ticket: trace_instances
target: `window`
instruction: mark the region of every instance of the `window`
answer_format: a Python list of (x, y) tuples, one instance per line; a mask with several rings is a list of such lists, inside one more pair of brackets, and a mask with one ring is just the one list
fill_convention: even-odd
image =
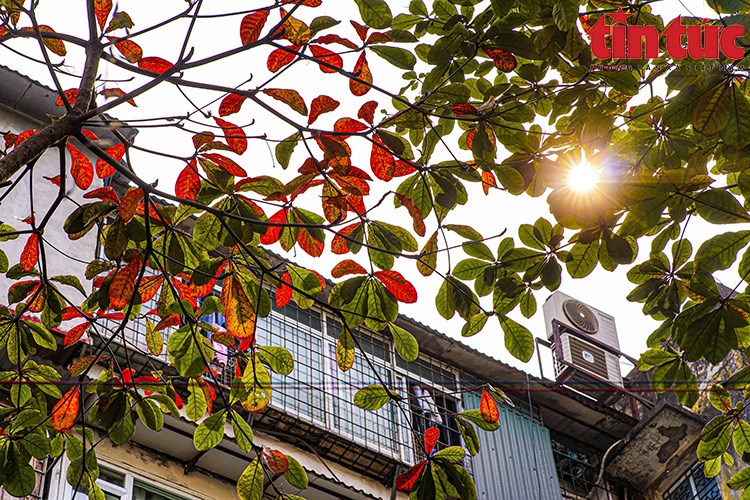
[(721, 500), (722, 496), (716, 479), (712, 477), (710, 478), (705, 477), (703, 464), (699, 461), (691, 468), (663, 495), (663, 500)]
[[(187, 500), (190, 498), (172, 492), (165, 486), (158, 486), (128, 472), (116, 470), (100, 465), (100, 473), (97, 483), (104, 493), (106, 500)], [(83, 486), (76, 491), (66, 483), (65, 487), (66, 493), (62, 496), (66, 500), (88, 500), (88, 488)]]

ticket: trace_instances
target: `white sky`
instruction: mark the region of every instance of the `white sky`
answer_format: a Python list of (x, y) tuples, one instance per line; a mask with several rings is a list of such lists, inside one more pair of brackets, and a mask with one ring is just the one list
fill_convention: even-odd
[[(584, 280), (573, 280), (563, 275), (562, 291), (616, 317), (622, 351), (636, 357), (645, 347), (645, 340), (657, 325), (642, 314), (640, 304), (629, 303), (625, 298), (633, 286), (626, 280), (624, 268), (612, 273), (600, 270)], [(499, 193), (487, 197), (473, 185), (471, 202), (450, 216), (448, 222), (471, 224), (486, 237), (507, 230), (509, 235), (516, 235), (519, 223), (533, 223), (541, 214), (550, 219), (545, 198), (516, 197)], [(354, 105), (351, 117), (366, 99), (353, 100), (343, 79), (324, 75), (310, 64), (300, 64), (272, 86), (298, 89), (309, 105), (313, 97), (325, 93), (343, 102), (339, 112)], [(417, 305), (402, 305), (402, 312), (448, 335), (459, 338), (463, 320), (444, 321), (435, 311), (434, 296), (440, 283), (439, 279), (424, 279), (416, 271), (412, 262), (402, 262), (395, 267), (417, 285), (420, 299)], [(251, 88), (265, 81), (265, 59), (245, 55), (230, 62), (213, 65), (202, 71), (191, 72), (186, 76), (195, 80), (210, 78), (225, 85), (237, 85), (253, 76), (253, 81), (241, 88)], [(241, 16), (230, 21), (212, 20), (195, 32), (191, 46), (195, 47), (195, 60), (221, 49), (239, 45), (237, 30)], [(156, 91), (137, 98), (138, 108), (120, 107), (113, 114), (125, 121), (171, 113), (179, 114), (190, 108), (183, 97), (173, 91), (168, 97)], [(80, 19), (85, 9), (83, 0), (72, 0), (62, 3), (42, 0), (40, 16), (40, 22), (61, 31), (70, 32), (69, 25), (82, 38), (87, 33)], [(503, 348), (502, 333), (497, 322), (491, 318), (483, 332), (464, 342), (488, 354), (534, 373), (538, 373), (536, 354), (526, 366), (513, 358)], [(161, 19), (186, 3), (177, 1), (120, 1), (121, 9), (131, 14), (137, 29), (145, 27), (152, 19)], [(160, 179), (159, 187), (170, 191), (181, 165), (138, 154), (134, 162), (136, 170), (147, 180)], [(144, 48), (147, 56), (158, 56), (174, 61), (180, 48), (184, 23), (165, 36), (155, 32), (137, 40)], [(156, 135), (143, 127), (136, 145), (187, 155), (193, 151), (188, 137), (172, 134)], [(652, 4), (654, 11), (667, 22), (678, 14), (715, 17), (714, 13), (703, 2), (664, 0)], [(245, 155), (235, 159), (254, 176), (271, 168), (270, 151), (261, 141), (254, 141)], [(319, 9), (301, 9), (303, 20), (326, 14), (343, 19), (356, 18), (354, 1), (326, 0)], [(245, 130), (249, 134), (268, 132), (272, 138), (282, 139), (292, 132), (264, 127), (269, 117), (244, 112), (226, 118), (243, 126), (255, 118), (256, 125)], [(0, 62), (50, 85), (51, 81), (43, 69), (0, 49)], [(377, 82), (393, 87), (393, 79), (400, 80), (400, 74), (379, 61), (375, 54), (367, 55)], [(513, 314), (537, 336), (546, 335), (540, 306), (549, 294), (545, 289), (536, 293), (538, 314), (529, 321)], [(311, 259), (299, 251), (289, 257), (327, 275), (338, 258)], [(411, 222), (404, 209), (383, 211), (382, 220), (390, 219), (410, 228)], [(355, 164), (368, 169), (369, 144), (359, 141), (365, 152), (355, 153)], [(247, 2), (213, 2), (205, 2), (203, 13), (222, 11), (219, 6), (242, 4), (245, 9)], [(69, 45), (68, 65), (80, 69), (81, 53)], [(31, 42), (14, 45), (29, 54), (38, 54), (38, 48)], [(332, 113), (319, 119), (318, 125), (330, 125), (342, 114)], [(188, 91), (195, 102), (205, 104), (208, 98), (200, 92)], [(305, 156), (295, 156), (287, 176), (301, 164)], [(116, 69), (103, 69), (102, 75), (110, 78), (121, 76)], [(342, 24), (339, 31), (356, 40), (351, 28)], [(395, 11), (408, 5), (408, 1), (392, 2)], [(641, 260), (647, 254), (650, 244), (641, 244)], [(133, 83), (125, 82), (119, 85), (126, 90), (133, 87)], [(453, 255), (454, 264), (464, 256), (459, 252)], [(354, 59), (345, 59), (345, 67), (351, 68)], [(499, 240), (487, 243), (494, 251)], [(204, 126), (190, 125), (196, 131), (205, 130)], [(356, 152), (358, 143), (351, 139), (350, 144)], [(337, 5), (333, 14), (325, 5)], [(542, 352), (548, 362), (550, 353)], [(692, 12), (688, 12), (683, 3), (688, 5)], [(267, 209), (269, 216), (276, 210)], [(444, 261), (440, 269), (447, 270)], [(210, 109), (217, 112), (217, 104)]]

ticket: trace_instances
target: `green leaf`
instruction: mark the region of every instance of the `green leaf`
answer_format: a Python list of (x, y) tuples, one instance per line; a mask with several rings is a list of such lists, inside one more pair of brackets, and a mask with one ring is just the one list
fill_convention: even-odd
[(733, 409), (732, 400), (729, 392), (720, 385), (717, 384), (712, 386), (709, 392), (709, 401), (713, 407), (722, 412), (727, 413)]
[(82, 295), (86, 296), (87, 294), (78, 277), (71, 275), (61, 275), (59, 276), (51, 277), (49, 281), (55, 281), (72, 287), (79, 291)]
[(695, 204), (697, 212), (702, 218), (711, 223), (718, 224), (747, 223), (750, 219), (747, 212), (733, 195), (724, 189), (711, 189), (698, 194), (695, 199)]
[(578, 0), (559, 0), (555, 2), (552, 13), (553, 19), (556, 25), (560, 31), (568, 31), (575, 27), (579, 12), (579, 4)]
[(288, 375), (293, 371), (294, 365), (294, 360), (290, 351), (284, 347), (276, 346), (257, 346), (257, 352), (261, 360), (274, 372), (281, 375)]
[(413, 53), (405, 49), (394, 47), (377, 45), (379, 46), (371, 46), (370, 50), (374, 52), (387, 61), (398, 68), (406, 70), (412, 70), (416, 63), (416, 58)]
[(184, 327), (170, 335), (167, 343), (169, 358), (179, 373), (184, 377), (193, 378), (202, 376), (205, 372), (206, 362), (203, 360), (211, 361), (215, 355), (208, 339), (195, 333), (188, 327)]
[(735, 260), (738, 252), (750, 242), (750, 230), (744, 230), (740, 231), (724, 233), (708, 239), (701, 245), (696, 253), (695, 258), (696, 266), (700, 269), (709, 273), (730, 267)]
[(461, 418), (456, 418), (455, 421), (460, 431), (463, 438), (464, 444), (469, 453), (473, 456), (479, 452), (480, 448), (480, 441), (474, 427)]
[(735, 474), (726, 483), (729, 488), (733, 490), (741, 490), (750, 487), (750, 467), (746, 467)]
[(163, 416), (160, 406), (148, 399), (142, 399), (136, 406), (137, 414), (144, 425), (150, 429), (157, 432), (162, 428), (164, 423)]
[(697, 453), (699, 460), (704, 461), (722, 456), (730, 442), (732, 425), (732, 418), (726, 415), (719, 415), (711, 420), (703, 429), (697, 449)]
[(481, 331), (484, 327), (488, 319), (488, 315), (483, 312), (479, 312), (470, 318), (466, 324), (462, 328), (461, 335), (464, 337), (468, 337), (472, 336)]
[(408, 361), (414, 361), (418, 358), (419, 352), (419, 347), (417, 341), (411, 333), (404, 329), (399, 327), (393, 323), (389, 323), (389, 327), (394, 339), (395, 346), (398, 353), (402, 358)]
[(198, 421), (203, 417), (207, 410), (207, 406), (206, 397), (200, 385), (197, 380), (191, 378), (188, 382), (188, 388), (190, 393), (185, 408), (186, 416), (193, 421)]
[(308, 477), (306, 472), (299, 462), (294, 457), (287, 455), (289, 465), (287, 470), (284, 474), (284, 478), (289, 484), (298, 489), (303, 490), (308, 487)]
[(733, 445), (737, 453), (741, 456), (746, 453), (750, 452), (750, 423), (742, 419), (738, 419), (733, 430), (732, 439)]
[(464, 459), (466, 455), (465, 450), (459, 446), (451, 446), (438, 451), (433, 457), (447, 460), (451, 462), (458, 462)]
[(259, 456), (252, 461), (243, 472), (240, 477), (237, 484), (237, 491), (238, 495), (241, 500), (261, 500), (263, 496), (264, 473), (262, 464)]
[(481, 414), (479, 409), (472, 409), (460, 412), (459, 415), (472, 423), (481, 429), (487, 431), (493, 431), (498, 429), (500, 424), (497, 422), (494, 423), (486, 421)]
[(391, 397), (388, 391), (381, 385), (374, 384), (362, 388), (357, 391), (354, 396), (354, 404), (358, 407), (367, 410), (375, 411), (381, 408), (390, 401)]
[(532, 357), (534, 350), (534, 343), (533, 336), (528, 329), (506, 316), (498, 315), (498, 319), (504, 332), (505, 346), (508, 351), (516, 358), (524, 362), (528, 362)]
[(598, 239), (590, 243), (577, 242), (572, 248), (566, 261), (566, 267), (571, 277), (576, 278), (582, 278), (588, 276), (595, 268), (598, 262), (599, 246)]
[(383, 0), (355, 0), (356, 4), (358, 5), (359, 11), (363, 21), (370, 27), (379, 30), (390, 27), (393, 19), (391, 11), (387, 3)]
[(232, 411), (232, 427), (237, 444), (243, 452), (248, 453), (253, 449), (253, 442), (254, 436), (251, 428), (249, 425), (239, 413)]
[(197, 451), (205, 451), (215, 447), (220, 443), (224, 436), (224, 428), (227, 416), (226, 410), (223, 409), (218, 412), (203, 420), (194, 431), (193, 442)]
[(296, 132), (276, 145), (275, 155), (278, 162), (284, 169), (288, 168), (292, 154), (298, 143), (302, 138), (301, 132)]

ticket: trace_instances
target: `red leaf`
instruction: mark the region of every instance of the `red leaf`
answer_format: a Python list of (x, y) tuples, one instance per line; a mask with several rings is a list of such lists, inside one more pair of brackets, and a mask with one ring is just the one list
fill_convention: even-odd
[(240, 27), (240, 33), (241, 43), (244, 45), (252, 43), (257, 41), (270, 13), (269, 9), (263, 9), (247, 15), (243, 18)]
[(170, 62), (162, 58), (158, 57), (146, 57), (138, 61), (138, 66), (142, 69), (156, 73), (161, 74), (166, 72), (170, 70), (174, 65)]
[(497, 49), (483, 48), (484, 52), (492, 59), (494, 64), (497, 69), (503, 72), (509, 72), (515, 69), (517, 65), (517, 61), (514, 55), (506, 49), (501, 48)]
[(175, 192), (176, 196), (190, 200), (194, 200), (196, 199), (201, 187), (200, 177), (195, 168), (195, 160), (191, 160), (190, 164), (185, 167), (178, 176), (175, 186)]
[[(214, 117), (215, 122), (223, 131), (228, 145), (232, 151), (239, 155), (243, 154), (247, 149), (247, 139), (243, 130), (239, 127), (229, 122), (219, 118)], [(243, 174), (244, 177), (247, 174)]]
[(77, 325), (70, 329), (66, 334), (63, 343), (64, 346), (69, 346), (79, 341), (86, 331), (89, 326), (89, 322), (84, 322)]
[(469, 150), (473, 150), (473, 142), (475, 134), (475, 129), (472, 129), (467, 132), (466, 140), (466, 144)]
[(38, 243), (38, 234), (34, 233), (29, 236), (29, 237), (21, 253), (19, 264), (21, 270), (25, 272), (31, 271), (34, 268), (38, 261), (39, 252)]
[[(120, 98), (125, 96), (126, 92), (119, 88), (109, 88), (101, 91), (100, 94), (106, 98)], [(126, 102), (135, 107), (138, 107), (133, 99), (128, 99)]]
[(393, 177), (396, 165), (396, 162), (394, 157), (386, 148), (378, 136), (374, 135), (373, 138), (373, 144), (371, 152), (370, 162), (371, 170), (378, 179), (385, 181), (390, 181)]
[(112, 0), (94, 0), (94, 10), (97, 21), (101, 30), (105, 30), (104, 29), (108, 16), (112, 9)]
[[(37, 129), (30, 129), (22, 132), (17, 136), (14, 142), (13, 147), (17, 147), (26, 140), (34, 135), (40, 131)], [(6, 139), (6, 145), (7, 143), (7, 137)]]
[(91, 199), (96, 198), (105, 201), (109, 201), (117, 205), (120, 203), (120, 199), (113, 188), (109, 186), (105, 186), (91, 191), (84, 194), (82, 198)]
[(344, 117), (346, 118), (341, 118), (335, 123), (334, 127), (334, 131), (338, 133), (354, 134), (368, 129), (367, 125), (363, 124), (363, 123), (353, 119)]
[(54, 430), (61, 432), (65, 430), (69, 430), (74, 424), (79, 411), (79, 387), (73, 387), (65, 393), (62, 397), (54, 406), (51, 412), (51, 424)]
[(118, 210), (119, 215), (124, 223), (128, 223), (134, 216), (138, 207), (142, 201), (143, 197), (143, 191), (139, 188), (130, 188), (122, 198)]
[(138, 290), (142, 303), (147, 302), (154, 298), (156, 294), (161, 287), (164, 280), (163, 276), (144, 276), (141, 281)]
[[(279, 240), (283, 226), (279, 225), (269, 225), (264, 234), (259, 237), (262, 245), (269, 245), (275, 243)], [(281, 209), (269, 218), (268, 223), (287, 224), (287, 209)]]
[(406, 472), (398, 476), (395, 483), (397, 490), (407, 492), (412, 490), (420, 476), (428, 461), (422, 461), (414, 466)]
[[(98, 177), (102, 179), (112, 176), (116, 172), (115, 168), (104, 160), (99, 158), (96, 163), (96, 172)], [(122, 142), (104, 151), (116, 162), (120, 162), (124, 155), (126, 150), (125, 146)]]
[(349, 81), (350, 90), (354, 96), (362, 96), (369, 92), (371, 88), (371, 86), (367, 84), (372, 84), (373, 80), (366, 58), (365, 52), (362, 52), (359, 57), (357, 62), (354, 67), (353, 74), (359, 79), (363, 81), (361, 82), (351, 79)]
[[(340, 55), (326, 48), (316, 45), (309, 45), (310, 49), (314, 57), (318, 60), (343, 70), (343, 60)], [(335, 73), (336, 70), (325, 65), (319, 64), (320, 70), (325, 73)]]
[(480, 404), (480, 412), (482, 417), (486, 422), (491, 423), (497, 423), (499, 420), (499, 411), (496, 402), (486, 389), (482, 389), (482, 392)]
[(99, 139), (96, 135), (95, 133), (88, 129), (82, 129), (81, 132), (85, 137), (94, 142), (99, 141)]
[(269, 469), (276, 474), (283, 475), (287, 470), (289, 465), (289, 461), (285, 454), (278, 450), (263, 446), (262, 457)]
[(399, 177), (403, 176), (408, 175), (417, 171), (417, 170), (414, 166), (407, 162), (402, 160), (396, 160), (396, 165), (394, 170), (393, 177)]
[(59, 187), (60, 185), (60, 175), (57, 175), (53, 177), (45, 176), (42, 177), (55, 185)]
[[(297, 242), (302, 250), (314, 257), (318, 257), (322, 255), (324, 248), (324, 242), (315, 238), (306, 228), (300, 227), (298, 231)], [(298, 222), (302, 223), (302, 221), (298, 219)]]
[(383, 283), (387, 290), (391, 292), (398, 301), (406, 303), (415, 303), (417, 300), (417, 292), (414, 286), (408, 281), (398, 272), (394, 270), (387, 270), (383, 271), (378, 271), (374, 273), (374, 276)]
[[(75, 104), (77, 97), (78, 93), (78, 89), (74, 88), (70, 89), (64, 91), (65, 97), (70, 105)], [(63, 101), (62, 96), (58, 95), (55, 102), (56, 106), (60, 106), (61, 107), (65, 105)]]
[(293, 290), (288, 284), (291, 283), (291, 277), (289, 272), (285, 272), (281, 278), (281, 282), (279, 286), (276, 290), (275, 297), (276, 304), (278, 308), (282, 308), (288, 304), (292, 298)]
[(365, 121), (372, 126), (374, 119), (374, 113), (377, 108), (378, 104), (376, 101), (368, 101), (361, 106), (358, 112), (357, 117)]
[(380, 32), (374, 32), (368, 37), (365, 43), (366, 45), (375, 44), (386, 43), (391, 41), (391, 38), (387, 34)]
[(324, 44), (328, 44), (337, 43), (351, 49), (355, 50), (359, 47), (357, 45), (349, 40), (338, 35), (332, 34), (328, 34), (319, 37), (311, 41), (313, 43)]
[(335, 265), (330, 274), (335, 278), (339, 278), (351, 274), (368, 274), (364, 267), (353, 260), (347, 259), (342, 261)]
[(428, 456), (432, 454), (440, 435), (439, 429), (435, 427), (431, 427), (425, 430), (424, 439), (425, 451)]
[(233, 94), (228, 94), (222, 101), (219, 108), (219, 116), (227, 116), (236, 113), (240, 111), (242, 105), (247, 98), (247, 97), (243, 95)]
[(94, 172), (94, 167), (88, 158), (81, 152), (69, 143), (65, 145), (71, 157), (71, 174), (76, 184), (80, 189), (85, 190), (89, 188), (93, 182)]
[(451, 106), (451, 110), (456, 116), (460, 116), (470, 114), (474, 115), (478, 114), (477, 109), (472, 105), (468, 103), (462, 103), (456, 104)]
[[(293, 62), (296, 57), (296, 54), (280, 48), (278, 48), (271, 52), (267, 61), (267, 67), (270, 72), (275, 73), (285, 66)], [(297, 52), (300, 48), (300, 45), (292, 45), (288, 48)]]
[(69, 306), (63, 310), (61, 321), (67, 321), (77, 318), (84, 317), (75, 307)]
[(365, 41), (369, 28), (358, 23), (354, 21), (350, 21), (360, 39), (363, 41)]
[(215, 140), (215, 135), (210, 132), (202, 132), (197, 134), (193, 135), (192, 139), (194, 146), (196, 150), (200, 149), (204, 145), (210, 143)]
[(247, 172), (242, 167), (232, 160), (218, 153), (205, 153), (200, 156), (216, 164), (232, 176), (247, 177)]
[[(138, 63), (143, 57), (143, 50), (138, 44), (130, 40), (121, 40), (114, 43), (116, 49), (125, 57), (127, 61), (133, 64)], [(107, 37), (111, 41), (118, 39), (114, 37)]]
[(348, 238), (357, 228), (361, 227), (362, 223), (358, 222), (351, 225), (345, 227), (340, 230), (333, 239), (331, 245), (331, 249), (334, 254), (344, 254), (349, 252), (347, 236)]
[(141, 263), (140, 255), (137, 255), (123, 268), (116, 272), (111, 282), (109, 290), (110, 303), (110, 307), (116, 310), (121, 310), (128, 304), (132, 297), (135, 289), (135, 282), (140, 269)]
[(413, 221), (413, 226), (416, 233), (420, 236), (424, 236), (426, 229), (424, 222), (423, 216), (420, 210), (415, 204), (413, 199), (399, 193), (394, 194), (402, 206), (406, 207)]
[(321, 114), (333, 111), (339, 107), (340, 103), (331, 97), (325, 95), (321, 95), (313, 99), (310, 107), (310, 111), (308, 119), (308, 125), (312, 124)]

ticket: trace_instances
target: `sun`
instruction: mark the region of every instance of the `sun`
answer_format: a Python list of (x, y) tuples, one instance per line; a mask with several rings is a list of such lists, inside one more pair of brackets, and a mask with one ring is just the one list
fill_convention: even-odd
[(572, 167), (568, 173), (567, 182), (569, 188), (574, 191), (580, 193), (586, 193), (591, 191), (598, 185), (600, 178), (600, 171), (592, 165), (584, 158), (582, 161)]

